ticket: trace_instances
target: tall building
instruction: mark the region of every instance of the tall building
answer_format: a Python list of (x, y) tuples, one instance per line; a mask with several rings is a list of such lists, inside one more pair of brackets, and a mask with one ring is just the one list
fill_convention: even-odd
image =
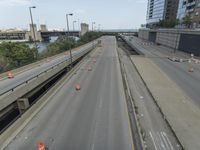
[(48, 30), (46, 25), (45, 24), (41, 24), (40, 27), (40, 31), (45, 32), (49, 31)]
[(80, 32), (81, 36), (82, 36), (89, 31), (89, 25), (85, 23), (81, 23), (81, 34)]
[(148, 25), (152, 25), (156, 24), (161, 20), (174, 20), (176, 19), (178, 6), (179, 0), (148, 0), (147, 13), (146, 20)]
[(41, 34), (37, 29), (37, 25), (35, 24), (32, 25), (31, 23), (30, 26), (29, 39), (31, 41), (41, 41), (42, 40), (41, 35)]
[(192, 26), (195, 27), (200, 27), (200, 0), (180, 0), (179, 3), (178, 11), (177, 16), (177, 17), (179, 20), (183, 20), (183, 18), (187, 15), (189, 15), (191, 18), (192, 22)]

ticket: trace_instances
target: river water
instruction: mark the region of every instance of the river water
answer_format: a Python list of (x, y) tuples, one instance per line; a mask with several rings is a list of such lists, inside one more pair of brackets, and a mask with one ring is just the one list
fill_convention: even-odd
[[(41, 53), (48, 45), (48, 44), (52, 43), (56, 41), (58, 37), (51, 37), (49, 42), (43, 42), (37, 43), (38, 48), (38, 52)], [(28, 43), (27, 45), (31, 48), (33, 48), (35, 46), (34, 43)]]

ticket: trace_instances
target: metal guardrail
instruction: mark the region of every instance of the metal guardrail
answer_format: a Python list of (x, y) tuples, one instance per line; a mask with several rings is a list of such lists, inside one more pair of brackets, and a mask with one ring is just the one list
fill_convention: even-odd
[[(49, 68), (44, 71), (43, 71), (36, 75), (30, 78), (29, 78), (26, 80), (10, 88), (5, 90), (6, 91), (1, 92), (0, 95), (1, 96), (11, 91), (15, 91), (13, 90), (20, 86), (27, 83), (31, 80), (38, 77), (44, 73), (48, 72), (49, 70), (53, 69), (61, 64), (65, 62), (69, 62), (70, 60), (70, 58), (66, 58), (65, 60), (54, 65), (49, 67)], [(83, 50), (79, 53), (73, 54), (73, 57), (80, 54), (83, 54), (79, 56), (82, 57), (80, 56), (84, 55), (84, 53), (86, 53), (85, 51), (89, 50), (87, 49), (91, 50), (95, 47), (92, 47), (94, 46), (93, 44), (88, 46), (92, 46), (87, 48), (85, 49), (87, 50)], [(79, 57), (77, 58), (72, 62), (76, 61)], [(97, 44), (96, 42), (95, 45)]]

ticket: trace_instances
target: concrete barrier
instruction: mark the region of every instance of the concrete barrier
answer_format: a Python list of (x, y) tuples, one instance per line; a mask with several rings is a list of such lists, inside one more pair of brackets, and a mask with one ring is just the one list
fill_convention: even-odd
[[(21, 97), (35, 88), (45, 81), (65, 68), (70, 65), (70, 61), (69, 59), (66, 61), (64, 61), (59, 64), (56, 65), (47, 70), (40, 74), (39, 74), (31, 79), (26, 81), (18, 86), (11, 89), (2, 95), (0, 97), (0, 110), (2, 110), (7, 107), (7, 106), (11, 104)], [(95, 41), (94, 45), (90, 43), (86, 45), (86, 49), (80, 53), (73, 56), (73, 61), (77, 60), (79, 58), (94, 48), (95, 45), (96, 47), (97, 42)]]
[(31, 121), (34, 116), (38, 114), (41, 109), (50, 101), (51, 97), (52, 97), (60, 90), (67, 80), (69, 80), (80, 67), (82, 61), (69, 72), (69, 74), (56, 83), (54, 87), (53, 87), (43, 96), (42, 96), (40, 100), (31, 107), (17, 120), (4, 132), (0, 135), (0, 150), (3, 150), (22, 129)]

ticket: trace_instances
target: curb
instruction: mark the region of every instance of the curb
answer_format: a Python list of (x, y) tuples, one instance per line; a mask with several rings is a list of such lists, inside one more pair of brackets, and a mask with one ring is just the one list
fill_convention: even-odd
[[(132, 137), (134, 137), (134, 132), (138, 132), (137, 133), (139, 136), (139, 143), (133, 139), (135, 149), (139, 149), (144, 150), (145, 148), (143, 140), (141, 133), (141, 131), (140, 124), (139, 124), (137, 116), (134, 107), (135, 109), (135, 106), (133, 102), (133, 100), (129, 87), (125, 71), (124, 70), (124, 64), (122, 64), (121, 59), (119, 55), (118, 49), (117, 47), (117, 52), (120, 65), (120, 67), (122, 78), (124, 88), (125, 92), (127, 108), (128, 108), (128, 113), (131, 126), (132, 133)], [(136, 130), (138, 131), (134, 131), (134, 126), (136, 126)], [(128, 103), (130, 104), (131, 102), (131, 109), (128, 104)], [(134, 122), (135, 120), (135, 124)]]
[(158, 108), (160, 113), (161, 113), (161, 114), (163, 118), (166, 122), (168, 126), (171, 130), (173, 134), (179, 143), (179, 147), (180, 146), (183, 148), (181, 149), (185, 149), (184, 146), (184, 145), (181, 141), (176, 134), (175, 130), (171, 125), (167, 118), (167, 116), (165, 116), (165, 115), (162, 110), (162, 109), (153, 95), (151, 91), (147, 85), (145, 81), (141, 75), (138, 69), (132, 60), (133, 59), (130, 59), (133, 65), (140, 77), (142, 81), (146, 87), (149, 93), (153, 99), (153, 100)]

